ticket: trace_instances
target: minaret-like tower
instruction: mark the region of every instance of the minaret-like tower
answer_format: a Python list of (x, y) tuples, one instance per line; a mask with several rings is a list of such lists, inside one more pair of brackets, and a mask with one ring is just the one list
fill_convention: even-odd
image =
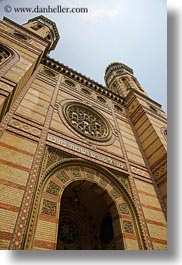
[(137, 79), (133, 74), (133, 70), (131, 68), (124, 64), (117, 62), (113, 62), (106, 68), (105, 75), (105, 81), (108, 88), (112, 91), (119, 94), (120, 95), (125, 97), (129, 92), (129, 91), (133, 89), (143, 94), (144, 95), (146, 95), (145, 91), (143, 89), (139, 83)]
[(57, 29), (56, 24), (47, 18), (43, 16), (39, 16), (29, 20), (28, 22), (23, 25), (23, 27), (29, 30), (33, 33), (37, 35), (48, 42), (48, 44), (47, 46), (49, 50), (54, 50), (60, 37)]
[(20, 93), (22, 89), (25, 85), (36, 68), (41, 60), (49, 51), (54, 49), (59, 39), (59, 35), (55, 23), (48, 19), (42, 16), (33, 18), (23, 25), (19, 25), (16, 23), (5, 17), (0, 24), (1, 35), (0, 40), (0, 80), (1, 78), (0, 87), (0, 120), (2, 120), (3, 116), (7, 113), (10, 108), (12, 104)]
[(166, 170), (167, 166), (167, 126), (166, 115), (162, 109), (160, 104), (151, 99), (144, 90), (133, 73), (133, 70), (125, 64), (114, 62), (109, 65), (106, 69), (105, 74), (105, 78), (106, 86), (112, 91), (118, 94), (124, 98), (124, 104), (128, 113), (128, 117), (130, 121), (145, 161), (153, 177), (155, 183), (159, 192), (159, 197), (162, 197), (162, 201), (166, 204), (167, 194), (167, 174)]

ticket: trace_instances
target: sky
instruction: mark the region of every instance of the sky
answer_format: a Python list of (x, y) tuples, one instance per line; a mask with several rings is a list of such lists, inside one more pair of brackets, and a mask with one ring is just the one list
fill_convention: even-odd
[[(167, 11), (166, 0), (30, 0), (23, 1), (19, 0), (0, 0), (0, 16), (1, 20), (5, 16), (14, 21), (20, 24), (26, 23), (31, 18), (40, 15), (44, 15), (56, 23), (61, 38), (54, 51), (50, 52), (49, 56), (60, 62), (93, 79), (104, 86), (104, 73), (107, 65), (115, 61), (118, 61), (127, 65), (134, 70), (134, 74), (144, 89), (152, 99), (156, 101), (162, 105), (164, 111), (167, 111)], [(40, 9), (49, 5), (52, 9), (58, 5), (65, 7), (84, 7), (88, 9), (88, 13), (79, 13), (75, 14), (67, 13), (30, 13), (26, 12), (22, 13), (16, 13), (13, 9), (15, 7), (29, 7), (33, 8), (38, 5)], [(5, 10), (7, 5), (13, 7), (11, 12), (7, 13)]]

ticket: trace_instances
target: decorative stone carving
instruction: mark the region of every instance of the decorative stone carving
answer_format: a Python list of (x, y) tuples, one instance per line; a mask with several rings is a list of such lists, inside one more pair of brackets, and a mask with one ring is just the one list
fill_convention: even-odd
[(65, 153), (62, 152), (57, 150), (54, 148), (49, 147), (49, 151), (47, 163), (47, 167), (51, 166), (53, 164), (66, 158), (69, 158), (70, 156), (65, 154)]
[(115, 188), (112, 188), (111, 193), (111, 194), (115, 200), (116, 199), (119, 198), (121, 195), (119, 191)]
[(107, 186), (109, 182), (106, 178), (106, 177), (100, 174), (100, 176), (99, 174), (100, 179), (99, 183), (104, 187), (106, 187)]
[(75, 178), (81, 178), (81, 176), (80, 167), (72, 167), (72, 173)]
[(51, 181), (50, 182), (48, 185), (46, 192), (47, 192), (56, 196), (58, 195), (61, 188), (55, 183)]
[(143, 170), (133, 166), (131, 166), (131, 171), (136, 174), (142, 176), (147, 177), (145, 178), (150, 178), (149, 173)]
[(123, 227), (125, 232), (128, 233), (134, 234), (134, 230), (132, 222), (127, 220), (124, 220), (123, 223)]
[(165, 164), (161, 166), (161, 167), (154, 171), (154, 175), (157, 179), (166, 174), (167, 174), (167, 163), (165, 163)]
[(40, 136), (41, 134), (41, 130), (31, 125), (25, 123), (21, 121), (13, 119), (11, 119), (9, 123), (9, 125), (11, 125), (13, 127), (21, 130), (34, 135), (36, 136)]
[(93, 180), (96, 173), (95, 170), (93, 170), (89, 168), (85, 168), (86, 176), (88, 179), (92, 179)]
[(127, 205), (125, 202), (118, 205), (121, 215), (122, 214), (129, 214), (129, 210)]
[(79, 133), (93, 140), (100, 141), (104, 141), (110, 138), (111, 135), (108, 123), (106, 121), (101, 115), (91, 108), (85, 105), (77, 103), (73, 103), (66, 105), (63, 112), (68, 123)]
[(43, 199), (45, 200), (43, 200), (42, 213), (45, 214), (53, 216), (56, 216), (56, 207), (57, 203), (55, 202), (54, 202), (47, 200)]
[(70, 178), (65, 171), (66, 170), (62, 170), (58, 172), (56, 176), (64, 185), (68, 180), (69, 182)]

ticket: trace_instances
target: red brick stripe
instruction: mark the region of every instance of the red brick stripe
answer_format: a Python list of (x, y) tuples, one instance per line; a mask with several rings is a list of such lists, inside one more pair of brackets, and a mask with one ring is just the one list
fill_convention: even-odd
[[(45, 117), (46, 114), (46, 111), (45, 112), (44, 114), (41, 113), (35, 110), (33, 110), (32, 109), (24, 105), (23, 103), (21, 106), (23, 109), (27, 110), (27, 109), (30, 110), (30, 111), (39, 115), (43, 117)], [(45, 110), (46, 110), (46, 109)]]
[(49, 101), (41, 97), (37, 96), (33, 93), (31, 93), (30, 91), (26, 94), (29, 95), (29, 94), (39, 99), (48, 103), (51, 103)]
[(132, 220), (132, 218), (130, 214), (131, 213), (127, 214), (121, 214), (118, 216), (122, 219)]
[(27, 99), (28, 98), (24, 98), (24, 101), (30, 102), (35, 105), (38, 106), (43, 107), (45, 110), (45, 106), (41, 104), (37, 103), (36, 103), (29, 98)]
[(167, 240), (157, 239), (159, 238), (152, 238), (154, 237), (151, 238), (153, 242), (162, 244), (167, 245)]
[(12, 233), (3, 231), (0, 231), (0, 239), (5, 240), (11, 240), (12, 237)]
[(137, 238), (135, 234), (123, 233), (123, 238), (132, 239), (133, 240), (137, 240)]
[(1, 141), (0, 146), (7, 148), (8, 149), (9, 149), (13, 150), (26, 155), (33, 157), (35, 155), (29, 152), (18, 148), (7, 144), (2, 142)]
[(35, 242), (34, 246), (36, 247), (50, 249), (55, 250), (56, 248), (56, 244), (53, 242), (39, 240), (35, 240)]
[(41, 214), (39, 217), (39, 220), (45, 221), (58, 224), (59, 220), (58, 218), (46, 215)]
[(0, 164), (3, 164), (11, 167), (16, 168), (23, 171), (28, 172), (30, 171), (30, 169), (26, 167), (16, 164), (12, 162), (1, 159), (0, 160)]
[(152, 224), (164, 227), (167, 227), (167, 224), (166, 224), (152, 220), (146, 219), (146, 221), (148, 224)]
[(160, 208), (154, 207), (149, 205), (143, 204), (142, 205), (143, 207), (154, 210), (162, 212), (162, 209)]
[(0, 208), (6, 210), (15, 212), (19, 212), (19, 207), (15, 206), (2, 202), (0, 202)]
[(1, 184), (15, 188), (22, 190), (25, 190), (25, 186), (15, 183), (13, 183), (13, 182), (2, 179), (0, 179), (0, 184)]
[(143, 195), (149, 196), (155, 198), (157, 197), (155, 196), (157, 195), (153, 194), (140, 190), (139, 188), (138, 192), (141, 194), (145, 194)]

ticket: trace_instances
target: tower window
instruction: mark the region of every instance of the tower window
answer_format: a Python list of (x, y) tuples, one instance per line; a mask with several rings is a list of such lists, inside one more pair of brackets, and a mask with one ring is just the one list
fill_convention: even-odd
[(150, 105), (150, 109), (155, 112), (157, 113), (157, 109), (153, 106)]
[(123, 74), (124, 72), (124, 70), (120, 70), (115, 73), (119, 74)]
[(121, 79), (123, 82), (127, 90), (130, 90), (131, 87), (126, 77), (125, 77)]
[(111, 89), (114, 93), (118, 93), (117, 88), (117, 86), (115, 82), (112, 86), (112, 89)]
[(46, 38), (49, 42), (51, 39), (51, 35), (49, 33)]
[(30, 27), (35, 30), (38, 30), (44, 27), (43, 26), (41, 23), (38, 23), (32, 26)]
[(11, 55), (11, 53), (6, 49), (2, 46), (0, 46), (0, 65), (2, 65), (5, 61), (9, 60), (8, 59)]

